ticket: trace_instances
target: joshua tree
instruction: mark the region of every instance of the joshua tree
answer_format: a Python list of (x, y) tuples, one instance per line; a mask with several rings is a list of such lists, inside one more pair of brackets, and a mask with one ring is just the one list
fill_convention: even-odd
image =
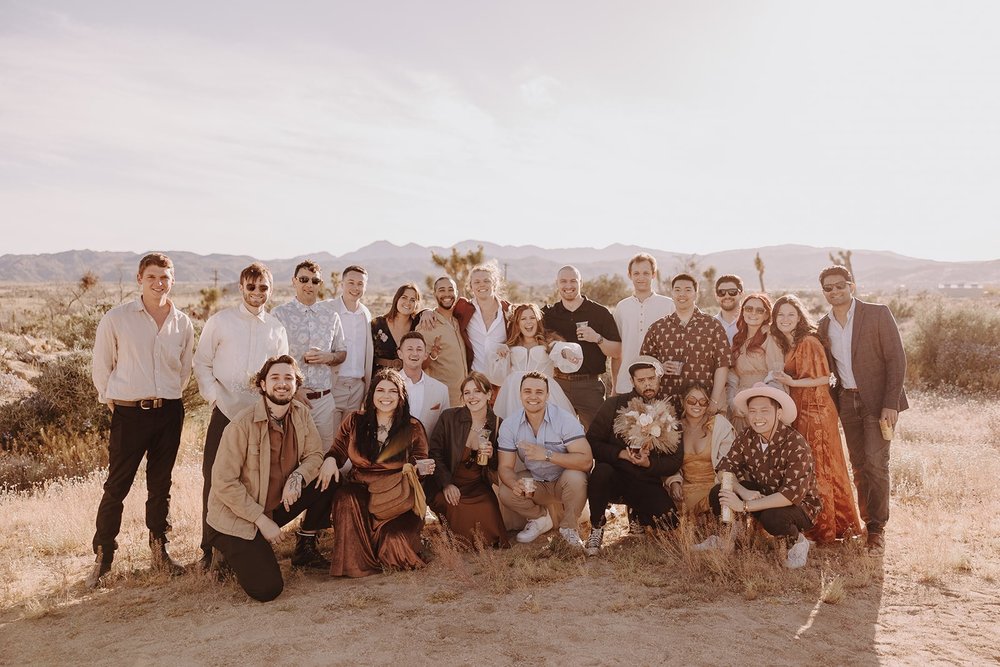
[[(431, 261), (455, 281), (460, 291), (464, 291), (468, 283), (469, 275), (472, 268), (484, 262), (485, 256), (483, 246), (479, 245), (476, 250), (469, 250), (461, 255), (456, 248), (452, 248), (450, 256), (440, 255), (432, 251)], [(433, 283), (437, 276), (432, 276), (427, 279), (428, 287), (433, 287)]]
[(761, 293), (766, 293), (764, 281), (765, 264), (764, 263), (760, 256), (759, 251), (755, 255), (754, 266), (758, 273), (760, 285), (760, 289)]
[(832, 253), (828, 253), (832, 264), (844, 266), (854, 277), (854, 273), (851, 262), (852, 250), (839, 250), (836, 256)]

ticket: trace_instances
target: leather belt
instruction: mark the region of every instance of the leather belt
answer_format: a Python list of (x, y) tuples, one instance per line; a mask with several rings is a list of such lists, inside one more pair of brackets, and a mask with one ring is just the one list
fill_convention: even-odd
[(398, 358), (394, 359), (382, 358), (375, 358), (374, 363), (378, 366), (380, 366), (397, 370), (401, 370), (403, 366), (402, 360)]
[(305, 397), (309, 400), (314, 400), (322, 397), (331, 393), (330, 389), (314, 392), (307, 392)]
[(585, 374), (577, 373), (567, 374), (555, 369), (554, 374), (555, 378), (570, 381), (591, 381), (600, 379), (600, 374)]
[(143, 410), (158, 409), (162, 407), (165, 401), (168, 401), (172, 399), (152, 398), (136, 400), (134, 401), (113, 400), (112, 402), (115, 406), (126, 407), (138, 407)]
[(858, 393), (861, 391), (857, 388), (848, 388), (844, 387), (840, 390), (850, 392)]

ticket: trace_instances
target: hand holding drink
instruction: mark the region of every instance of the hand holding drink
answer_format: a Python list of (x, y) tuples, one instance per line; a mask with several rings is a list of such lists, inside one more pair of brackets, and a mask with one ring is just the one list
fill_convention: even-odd
[(484, 466), (488, 465), (492, 454), (492, 446), (490, 442), (490, 431), (484, 429), (479, 434), (479, 447), (477, 453), (477, 465)]
[(532, 498), (536, 488), (536, 482), (533, 478), (529, 477), (525, 477), (520, 479), (524, 496), (528, 498)]
[(415, 465), (418, 475), (424, 476), (432, 474), (435, 469), (435, 463), (434, 459), (426, 458), (428, 459), (416, 459)]
[(667, 374), (676, 376), (681, 374), (683, 368), (684, 362), (680, 360), (668, 360), (663, 363), (664, 372)]

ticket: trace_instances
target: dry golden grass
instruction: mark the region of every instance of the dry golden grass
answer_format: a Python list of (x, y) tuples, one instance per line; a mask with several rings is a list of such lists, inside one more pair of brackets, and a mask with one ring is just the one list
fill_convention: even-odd
[[(886, 557), (870, 557), (859, 543), (812, 548), (807, 566), (794, 572), (783, 569), (784, 546), (758, 533), (751, 537), (751, 546), (731, 554), (691, 552), (690, 547), (709, 531), (685, 521), (675, 532), (630, 537), (622, 519), (608, 524), (602, 556), (589, 559), (566, 548), (554, 530), (554, 539), (504, 550), (458, 548), (436, 524), (425, 532), (433, 557), (427, 569), (353, 581), (303, 574), (288, 567), (291, 544), (279, 548), (287, 590), (275, 604), (262, 606), (250, 601), (233, 581), (220, 584), (204, 575), (190, 574), (172, 579), (150, 569), (143, 514), (145, 487), (142, 468), (126, 503), (119, 550), (106, 588), (91, 593), (81, 585), (92, 558), (90, 543), (104, 473), (50, 482), (31, 491), (0, 493), (0, 630), (5, 643), (35, 624), (81, 624), (81, 614), (92, 614), (110, 627), (131, 627), (141, 618), (169, 622), (200, 617), (204, 625), (217, 615), (282, 615), (297, 620), (297, 631), (308, 632), (317, 613), (366, 627), (376, 620), (427, 615), (413, 630), (422, 632), (438, 610), (467, 619), (526, 624), (576, 623), (577, 615), (607, 614), (636, 631), (643, 623), (700, 618), (699, 609), (714, 609), (723, 630), (766, 621), (780, 610), (798, 610), (791, 628), (760, 625), (756, 634), (776, 631), (802, 638), (818, 636), (841, 644), (839, 650), (880, 656), (891, 662), (917, 661), (935, 655), (909, 651), (905, 644), (927, 642), (944, 621), (961, 640), (939, 654), (953, 661), (990, 660), (988, 629), (1000, 620), (1000, 613), (980, 601), (1000, 593), (1000, 503), (994, 490), (1000, 473), (999, 404), (988, 401), (915, 393), (913, 409), (904, 414), (892, 454), (893, 492)], [(204, 434), (203, 415), (195, 414), (186, 426), (172, 493), (173, 551), (183, 562), (195, 559), (200, 535), (201, 445)], [(492, 655), (535, 657), (515, 637), (499, 634)], [(922, 612), (931, 597), (941, 610), (956, 605), (946, 620)], [(868, 631), (851, 645), (851, 622), (862, 622)], [(576, 643), (591, 646), (598, 636), (580, 630)], [(698, 650), (712, 650), (706, 638), (687, 655), (698, 663)], [(446, 622), (434, 637), (448, 638), (457, 628)], [(843, 626), (823, 626), (836, 617)], [(556, 654), (538, 662), (558, 661)]]

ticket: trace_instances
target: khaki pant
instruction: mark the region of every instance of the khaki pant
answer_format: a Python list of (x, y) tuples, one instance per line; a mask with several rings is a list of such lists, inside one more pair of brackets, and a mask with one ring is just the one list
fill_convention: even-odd
[(332, 418), (334, 426), (334, 438), (339, 429), (344, 418), (350, 413), (359, 409), (364, 399), (364, 380), (360, 378), (352, 378), (338, 377), (332, 389), (332, 395), (335, 402), (335, 406)]
[[(500, 485), (499, 499), (502, 505), (528, 520), (540, 518), (546, 513), (546, 506), (555, 503), (561, 503), (564, 510), (558, 527), (577, 529), (580, 516), (587, 499), (587, 474), (581, 471), (567, 469), (563, 471), (558, 480), (552, 482), (536, 481), (536, 489), (532, 498), (515, 495), (513, 491), (504, 484)], [(518, 477), (530, 477), (530, 473), (526, 471), (518, 473)]]

